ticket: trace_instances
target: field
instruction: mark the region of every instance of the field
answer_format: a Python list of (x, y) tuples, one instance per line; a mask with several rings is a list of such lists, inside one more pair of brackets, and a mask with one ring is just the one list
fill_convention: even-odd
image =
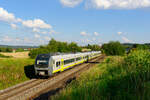
[(14, 58), (29, 58), (28, 54), (29, 54), (28, 50), (27, 52), (22, 52), (10, 53), (6, 53), (2, 52), (1, 54), (2, 54), (6, 56), (10, 56)]
[(70, 84), (63, 90), (58, 94), (52, 97), (53, 100), (149, 100), (150, 92), (150, 55), (149, 51), (144, 51), (141, 50), (133, 52), (127, 56), (115, 56), (107, 57), (104, 62), (97, 66), (92, 68), (84, 73)]
[(4, 59), (0, 59), (0, 90), (3, 89), (10, 87), (19, 83), (24, 82), (24, 81), (29, 80), (29, 79), (34, 77), (34, 72), (33, 67), (34, 61), (33, 59), (25, 58), (2, 58)]

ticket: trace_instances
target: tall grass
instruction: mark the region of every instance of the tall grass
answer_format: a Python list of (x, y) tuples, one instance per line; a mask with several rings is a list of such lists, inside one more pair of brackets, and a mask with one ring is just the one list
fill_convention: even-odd
[(127, 56), (123, 58), (121, 57), (108, 57), (103, 63), (98, 66), (91, 69), (85, 73), (84, 73), (75, 81), (74, 81), (65, 89), (56, 96), (51, 99), (64, 100), (82, 100), (80, 99), (87, 100), (149, 100), (150, 92), (150, 52), (148, 51), (138, 50), (140, 51), (135, 51), (131, 53)]
[(27, 80), (28, 80), (30, 79), (26, 76), (25, 72), (25, 68), (29, 66), (30, 67), (29, 65), (32, 65), (34, 62), (34, 60), (30, 59), (21, 59), (17, 58), (19, 59), (15, 58), (6, 58), (4, 59), (0, 59), (0, 89), (4, 89), (17, 84), (23, 82)]

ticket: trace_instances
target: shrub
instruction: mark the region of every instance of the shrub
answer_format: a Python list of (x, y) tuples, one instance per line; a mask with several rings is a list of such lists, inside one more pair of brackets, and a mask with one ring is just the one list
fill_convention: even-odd
[[(128, 56), (127, 55), (121, 63), (112, 65), (108, 64), (107, 67), (107, 71), (103, 74), (101, 78), (102, 80), (104, 81), (99, 83), (99, 87), (100, 89), (99, 94), (103, 94), (99, 97), (102, 98), (106, 98), (106, 99), (110, 98), (116, 100), (137, 100), (135, 99), (142, 100), (148, 100), (150, 93), (150, 91), (148, 92), (146, 87), (150, 86), (146, 84), (150, 81), (150, 52), (146, 50), (137, 50), (139, 51), (135, 51), (131, 52)], [(102, 84), (105, 84), (105, 89), (104, 87)]]
[(13, 51), (12, 48), (2, 48), (1, 46), (0, 51), (1, 52), (12, 52)]
[(102, 46), (102, 50), (103, 49), (105, 54), (108, 55), (124, 55), (125, 53), (125, 47), (121, 44), (119, 43), (121, 42), (114, 42), (112, 41), (107, 44), (105, 44)]

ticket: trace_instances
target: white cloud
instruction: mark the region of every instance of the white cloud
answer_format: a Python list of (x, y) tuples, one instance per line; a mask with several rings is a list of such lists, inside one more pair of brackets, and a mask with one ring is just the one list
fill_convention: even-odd
[[(28, 20), (24, 20), (20, 18), (18, 18), (12, 13), (10, 13), (6, 10), (2, 8), (0, 8), (0, 21), (3, 21), (9, 23), (7, 24), (11, 24), (10, 25), (13, 29), (17, 29), (17, 25), (21, 25), (18, 23), (20, 23), (24, 26), (30, 28), (32, 28), (32, 31), (35, 32), (40, 33), (41, 32), (40, 29), (50, 29), (53, 27), (49, 24), (45, 23), (46, 22), (41, 19)], [(41, 33), (45, 34), (45, 32), (43, 32)]]
[(134, 9), (139, 8), (150, 7), (150, 0), (88, 0), (87, 5), (88, 3), (88, 6), (99, 9)]
[(123, 33), (121, 32), (117, 32), (118, 35), (121, 35)]
[(44, 31), (40, 33), (45, 34), (48, 32)]
[(84, 31), (83, 31), (79, 33), (81, 34), (79, 35), (86, 36), (87, 36), (87, 33)]
[(96, 41), (96, 38), (92, 38), (92, 41)]
[(0, 19), (1, 21), (10, 22), (16, 22), (17, 20), (14, 15), (13, 13), (8, 13), (5, 9), (1, 8), (0, 9)]
[(10, 42), (14, 39), (10, 38), (12, 37), (7, 36), (3, 37), (2, 41), (5, 42)]
[(47, 41), (50, 41), (52, 39), (49, 37), (45, 37), (43, 38)]
[(35, 28), (33, 28), (32, 32), (40, 33), (39, 32), (41, 31), (39, 29)]
[(40, 35), (38, 34), (34, 34), (35, 39), (36, 38), (40, 38)]
[(54, 34), (60, 33), (55, 31), (55, 30), (50, 30), (49, 34), (55, 33)]
[(43, 20), (39, 19), (33, 19), (35, 20), (30, 20), (22, 21), (23, 26), (31, 28), (35, 28), (48, 29), (52, 28), (52, 26), (44, 22)]
[(60, 0), (61, 4), (68, 7), (74, 7), (81, 3), (83, 0)]
[(10, 24), (11, 28), (16, 29), (17, 29), (17, 25), (15, 24)]
[(97, 36), (100, 34), (98, 32), (94, 32), (94, 35)]
[(26, 37), (22, 40), (26, 43), (28, 43), (32, 41), (28, 38)]
[(127, 38), (123, 36), (120, 38), (122, 38), (122, 40), (125, 40), (123, 41), (128, 43), (132, 41)]
[(18, 36), (16, 39), (15, 37), (16, 42), (21, 42), (21, 40)]

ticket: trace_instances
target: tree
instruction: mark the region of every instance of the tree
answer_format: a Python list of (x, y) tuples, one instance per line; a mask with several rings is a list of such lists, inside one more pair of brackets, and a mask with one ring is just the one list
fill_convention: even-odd
[(48, 44), (47, 46), (40, 46), (40, 48), (36, 49), (30, 51), (29, 55), (31, 58), (35, 58), (38, 54), (53, 53), (60, 52), (60, 53), (73, 52), (80, 52), (81, 51), (81, 47), (80, 47), (75, 43), (74, 42), (70, 43), (57, 41), (55, 39), (51, 39)]
[(100, 51), (101, 49), (102, 48), (98, 45), (92, 45), (88, 44), (86, 48), (89, 49), (91, 49), (91, 51)]
[(68, 45), (69, 47), (69, 51), (76, 53), (74, 52), (80, 52), (81, 50), (81, 49), (76, 43), (72, 42)]
[(102, 50), (103, 49), (105, 54), (108, 55), (124, 55), (125, 53), (125, 47), (121, 44), (119, 43), (121, 42), (116, 42), (112, 41), (107, 44), (105, 44), (102, 46)]

